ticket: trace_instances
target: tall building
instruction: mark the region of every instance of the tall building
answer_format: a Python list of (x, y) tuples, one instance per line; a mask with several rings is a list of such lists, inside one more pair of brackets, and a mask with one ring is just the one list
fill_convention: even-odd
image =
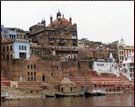
[(134, 46), (127, 46), (124, 41), (124, 39), (121, 39), (118, 45), (118, 53), (119, 65), (121, 65), (122, 61), (123, 63), (124, 57), (125, 57), (129, 54), (133, 52), (134, 52)]
[(63, 56), (63, 55), (67, 57), (68, 56), (69, 58), (74, 57), (72, 58), (77, 58), (77, 52), (78, 54), (77, 47), (77, 38), (78, 40), (77, 31), (77, 24), (73, 23), (75, 24), (72, 23), (72, 18), (69, 18), (69, 20), (64, 17), (64, 15), (61, 15), (61, 13), (59, 10), (56, 15), (56, 19), (54, 21), (52, 16), (50, 16), (50, 21), (49, 25), (46, 26), (46, 22), (44, 19), (42, 22), (30, 27), (30, 38), (32, 41), (33, 42), (44, 47), (51, 47), (54, 51), (53, 50), (53, 55)]
[(122, 73), (130, 80), (134, 80), (134, 53), (133, 52), (124, 57), (124, 59), (122, 63)]
[(1, 53), (3, 61), (4, 60), (17, 59), (26, 58), (24, 59), (29, 59), (30, 57), (30, 45), (28, 40), (20, 39), (13, 40), (5, 38), (2, 38), (1, 49)]

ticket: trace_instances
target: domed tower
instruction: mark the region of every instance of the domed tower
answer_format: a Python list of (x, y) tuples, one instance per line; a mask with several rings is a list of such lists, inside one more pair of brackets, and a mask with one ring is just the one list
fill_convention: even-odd
[(120, 45), (124, 46), (125, 44), (125, 42), (123, 38), (121, 38), (120, 43)]
[(61, 19), (61, 13), (62, 12), (58, 11), (56, 17), (58, 18), (56, 19)]

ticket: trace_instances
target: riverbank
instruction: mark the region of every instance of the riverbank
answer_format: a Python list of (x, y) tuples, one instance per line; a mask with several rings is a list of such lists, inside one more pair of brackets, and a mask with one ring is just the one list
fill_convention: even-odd
[(114, 106), (118, 107), (119, 106), (131, 106), (133, 107), (134, 103), (134, 94), (132, 93), (125, 93), (121, 94), (109, 94), (105, 96), (99, 96), (101, 97), (96, 96), (94, 97), (90, 97), (84, 98), (86, 97), (71, 97), (55, 98), (56, 97), (43, 99), (39, 98), (35, 99), (30, 98), (28, 99), (12, 100), (7, 100), (1, 103), (2, 107), (6, 106), (4, 107), (11, 105), (9, 106), (13, 106), (20, 107), (18, 106), (25, 107), (87, 107), (104, 106), (108, 106), (106, 107)]

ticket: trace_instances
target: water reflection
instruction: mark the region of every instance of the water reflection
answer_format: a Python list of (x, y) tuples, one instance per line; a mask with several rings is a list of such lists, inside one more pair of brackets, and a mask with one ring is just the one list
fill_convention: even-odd
[(104, 96), (96, 97), (91, 97), (87, 98), (83, 97), (77, 97), (71, 98), (73, 97), (57, 98), (48, 98), (43, 100), (41, 99), (29, 99), (19, 100), (5, 101), (1, 103), (3, 107), (4, 106), (9, 106), (7, 105), (13, 106), (17, 106), (38, 107), (42, 106), (47, 107), (83, 107), (100, 106), (133, 106), (134, 104), (134, 94), (132, 93), (130, 94), (112, 94)]

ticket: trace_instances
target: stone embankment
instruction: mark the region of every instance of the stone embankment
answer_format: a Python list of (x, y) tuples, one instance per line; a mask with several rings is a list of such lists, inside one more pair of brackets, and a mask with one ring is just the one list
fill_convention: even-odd
[(41, 94), (32, 94), (26, 93), (23, 91), (19, 90), (15, 88), (7, 87), (2, 87), (1, 89), (2, 91), (7, 93), (8, 94), (6, 98), (7, 99), (11, 100), (15, 99), (19, 99), (17, 100), (21, 99), (34, 98), (43, 98)]

